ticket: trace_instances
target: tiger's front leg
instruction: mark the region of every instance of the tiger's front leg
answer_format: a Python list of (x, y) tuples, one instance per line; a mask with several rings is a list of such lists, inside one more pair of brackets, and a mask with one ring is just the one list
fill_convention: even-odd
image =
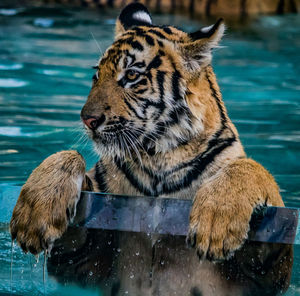
[(50, 251), (55, 240), (59, 238), (66, 231), (68, 224), (76, 214), (76, 205), (80, 197), (81, 189), (88, 190), (88, 179), (85, 175), (85, 162), (82, 156), (76, 151), (63, 151), (52, 155), (46, 159), (32, 172), (27, 181), (22, 188), (21, 192), (14, 210), (10, 224), (10, 231), (13, 240), (17, 240), (23, 251), (37, 254), (44, 250)]
[(250, 159), (240, 159), (232, 162), (219, 172), (199, 189), (195, 197), (192, 209), (190, 215), (190, 227), (188, 237), (189, 244), (196, 248), (200, 259), (218, 260), (228, 258), (232, 255), (234, 251), (240, 248), (247, 237), (249, 229), (249, 223), (254, 209), (260, 205), (284, 206), (278, 187), (273, 178), (261, 165)]

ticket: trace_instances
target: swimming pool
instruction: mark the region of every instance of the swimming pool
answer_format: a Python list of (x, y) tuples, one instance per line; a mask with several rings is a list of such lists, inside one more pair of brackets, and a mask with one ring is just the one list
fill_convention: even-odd
[[(32, 170), (47, 156), (59, 150), (68, 149), (76, 149), (84, 155), (90, 168), (97, 158), (92, 151), (91, 143), (82, 135), (79, 113), (91, 86), (92, 68), (101, 53), (112, 41), (116, 11), (100, 12), (85, 10), (49, 9), (28, 9), (6, 10), (0, 8), (0, 138), (0, 183), (5, 187), (22, 184)], [(275, 175), (287, 206), (300, 207), (299, 157), (300, 151), (299, 82), (299, 42), (296, 37), (299, 33), (299, 17), (291, 15), (282, 17), (265, 16), (252, 21), (246, 26), (233, 25), (222, 43), (225, 48), (216, 50), (214, 62), (215, 69), (229, 114), (238, 129), (248, 155), (261, 163)], [(7, 212), (2, 220), (0, 235), (0, 293), (9, 293), (11, 288), (16, 294), (37, 295), (44, 293), (41, 283), (41, 261), (36, 268), (33, 258), (22, 254), (18, 247), (14, 249), (13, 282), (10, 281), (10, 239), (7, 230)], [(176, 25), (190, 31), (199, 28), (202, 24), (180, 16), (155, 16), (157, 22)], [(289, 295), (300, 294), (300, 251), (296, 249), (292, 282)], [(63, 288), (59, 285), (59, 295), (71, 295), (71, 288), (79, 294), (79, 288), (68, 286)], [(54, 296), (58, 288), (49, 280), (51, 290)], [(92, 290), (85, 290), (85, 295), (97, 293)]]

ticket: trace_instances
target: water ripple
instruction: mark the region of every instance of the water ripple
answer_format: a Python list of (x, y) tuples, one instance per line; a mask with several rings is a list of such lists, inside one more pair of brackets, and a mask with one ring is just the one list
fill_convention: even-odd
[(5, 88), (16, 88), (25, 86), (29, 84), (29, 82), (20, 79), (6, 78), (0, 78), (0, 87)]
[(18, 63), (16, 64), (0, 64), (0, 70), (18, 70), (23, 68), (23, 64)]

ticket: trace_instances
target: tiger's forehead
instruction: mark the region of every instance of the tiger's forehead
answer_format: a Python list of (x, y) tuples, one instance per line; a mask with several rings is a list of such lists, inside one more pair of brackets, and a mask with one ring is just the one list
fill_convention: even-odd
[(135, 27), (127, 31), (118, 38), (106, 51), (104, 55), (101, 59), (99, 64), (101, 66), (109, 63), (116, 70), (121, 61), (123, 57), (128, 55), (129, 59), (136, 59), (140, 56), (151, 58), (149, 55), (151, 52), (155, 53), (159, 51), (164, 49), (164, 47), (171, 43), (177, 43), (188, 42), (189, 40), (188, 34), (173, 27), (169, 26), (162, 27), (138, 26), (140, 27)]

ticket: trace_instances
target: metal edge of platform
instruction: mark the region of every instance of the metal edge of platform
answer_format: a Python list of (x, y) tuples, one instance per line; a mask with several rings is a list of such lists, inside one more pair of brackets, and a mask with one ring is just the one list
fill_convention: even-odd
[[(90, 192), (82, 192), (80, 201), (77, 207), (77, 213), (72, 226), (80, 226), (88, 228), (151, 233), (177, 235), (183, 236), (187, 235), (189, 223), (189, 215), (192, 204), (191, 200), (178, 199), (172, 198), (159, 198), (139, 196), (130, 196), (109, 194)], [(250, 224), (251, 228), (247, 239), (252, 241), (293, 244), (300, 244), (300, 231), (298, 228), (299, 210), (295, 208), (273, 207), (265, 207), (253, 214)], [(21, 186), (14, 186), (0, 185), (0, 213), (1, 211), (0, 223), (6, 224), (9, 223), (13, 208), (16, 202), (21, 189)]]

